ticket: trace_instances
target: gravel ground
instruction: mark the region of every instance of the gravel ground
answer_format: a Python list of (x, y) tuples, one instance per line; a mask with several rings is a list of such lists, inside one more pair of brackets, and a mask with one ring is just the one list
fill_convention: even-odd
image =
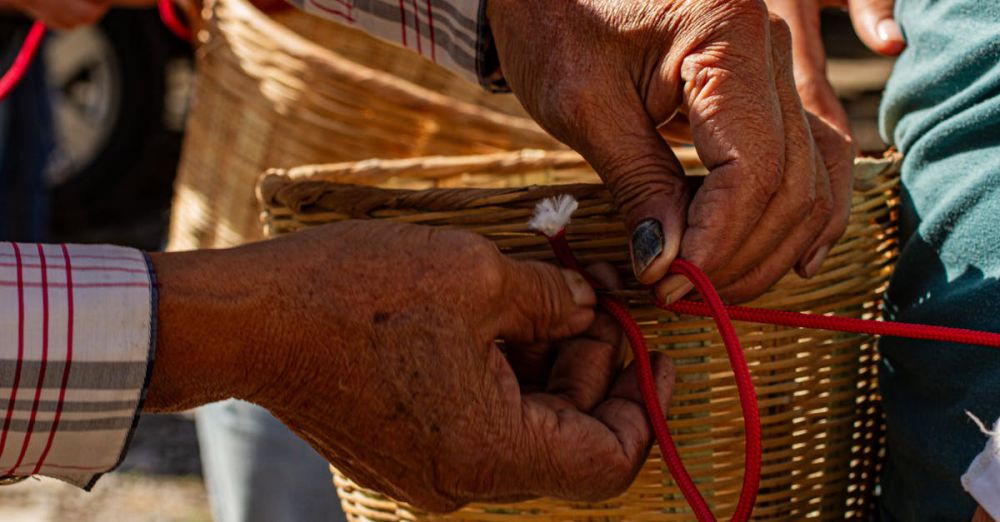
[(0, 522), (212, 522), (200, 471), (200, 462), (193, 421), (188, 415), (150, 415), (142, 418), (127, 457), (118, 471), (103, 477), (91, 493), (85, 493), (76, 488), (52, 479), (28, 480), (13, 486), (0, 487)]

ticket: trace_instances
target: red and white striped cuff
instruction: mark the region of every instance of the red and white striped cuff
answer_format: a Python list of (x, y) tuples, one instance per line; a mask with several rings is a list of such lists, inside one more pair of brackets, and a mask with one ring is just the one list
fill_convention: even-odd
[(141, 410), (153, 356), (155, 337), (155, 280), (147, 257), (139, 250), (110, 246), (57, 245), (0, 243), (0, 419), (0, 477), (49, 476), (89, 489), (101, 474), (119, 465)]

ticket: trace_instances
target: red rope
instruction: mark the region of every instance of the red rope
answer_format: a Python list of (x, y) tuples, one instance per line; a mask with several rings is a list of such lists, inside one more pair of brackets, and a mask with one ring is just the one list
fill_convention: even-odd
[(5, 100), (13, 90), (21, 81), (29, 69), (47, 30), (44, 24), (40, 22), (35, 22), (32, 26), (28, 34), (22, 47), (16, 56), (11, 68), (0, 79), (0, 101)]
[[(755, 393), (740, 343), (721, 299), (705, 274), (692, 264), (683, 260), (675, 260), (670, 272), (683, 275), (691, 281), (705, 300), (712, 313), (724, 341), (735, 377), (745, 425), (745, 472), (740, 496), (732, 520), (742, 522), (749, 520), (759, 488), (761, 468), (761, 438), (760, 417)], [(714, 522), (716, 519), (685, 468), (670, 433), (664, 413), (660, 407), (649, 358), (648, 348), (640, 328), (623, 303), (602, 295), (598, 302), (621, 326), (632, 348), (644, 404), (667, 468), (700, 522)], [(556, 257), (564, 267), (581, 273), (593, 287), (599, 287), (598, 283), (584, 271), (572, 252), (562, 231), (549, 239)]]
[[(739, 340), (732, 325), (733, 320), (792, 327), (958, 343), (1000, 348), (1000, 334), (988, 332), (929, 325), (870, 320), (724, 305), (707, 276), (696, 266), (681, 258), (671, 264), (670, 273), (683, 275), (691, 281), (706, 302), (681, 300), (669, 305), (659, 302), (655, 306), (679, 314), (712, 317), (720, 332), (734, 372), (745, 424), (745, 472), (740, 496), (732, 520), (742, 522), (748, 520), (752, 512), (759, 488), (761, 468), (761, 437), (760, 419), (755, 393)], [(632, 348), (644, 403), (667, 468), (700, 522), (715, 521), (714, 517), (683, 465), (669, 431), (666, 419), (659, 405), (646, 343), (640, 328), (623, 303), (602, 294), (598, 302), (621, 326)], [(564, 267), (581, 273), (592, 286), (598, 288), (599, 284), (585, 272), (569, 247), (564, 230), (549, 239), (556, 258)]]
[(158, 0), (158, 9), (161, 19), (165, 26), (181, 40), (190, 41), (193, 35), (189, 26), (184, 23), (178, 15), (172, 0)]
[[(989, 332), (930, 325), (861, 319), (736, 306), (724, 306), (733, 320), (799, 328), (817, 329), (842, 332), (948, 342), (1000, 348), (1000, 334)], [(710, 317), (713, 311), (704, 303), (685, 300), (681, 300), (669, 305), (655, 303), (658, 307), (679, 314)]]

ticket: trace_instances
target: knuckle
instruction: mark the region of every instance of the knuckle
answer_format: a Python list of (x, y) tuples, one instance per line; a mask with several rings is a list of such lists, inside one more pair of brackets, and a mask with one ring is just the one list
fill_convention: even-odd
[(783, 52), (791, 50), (792, 44), (792, 34), (788, 23), (780, 17), (772, 14), (769, 17), (768, 25), (772, 43), (775, 49)]
[(784, 176), (783, 167), (776, 163), (768, 165), (755, 175), (751, 175), (746, 177), (747, 190), (746, 194), (752, 204), (760, 208), (764, 208), (779, 191), (781, 188)]
[(732, 13), (732, 16), (761, 24), (769, 17), (769, 11), (766, 4), (763, 0), (726, 0), (720, 3)]
[(616, 459), (611, 468), (612, 474), (605, 487), (598, 493), (600, 497), (598, 500), (603, 500), (621, 495), (628, 490), (634, 481), (642, 466), (644, 459), (632, 462), (623, 456)]
[(626, 213), (655, 196), (665, 196), (672, 199), (685, 197), (687, 188), (681, 170), (675, 159), (658, 152), (642, 152), (635, 154), (616, 154), (609, 156), (598, 168), (606, 175), (609, 187), (619, 208)]

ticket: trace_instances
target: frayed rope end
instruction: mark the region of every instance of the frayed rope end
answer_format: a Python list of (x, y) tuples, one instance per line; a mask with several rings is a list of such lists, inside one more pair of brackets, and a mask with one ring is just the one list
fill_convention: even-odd
[(966, 415), (972, 420), (983, 434), (989, 437), (995, 437), (1000, 431), (1000, 421), (999, 419), (994, 427), (994, 429), (998, 431), (991, 431), (986, 427), (985, 423), (981, 420), (975, 415), (969, 411), (965, 410)]
[(570, 223), (572, 214), (576, 211), (579, 205), (576, 199), (570, 195), (565, 194), (545, 199), (537, 204), (534, 215), (528, 225), (534, 230), (539, 232), (550, 238), (555, 236)]

